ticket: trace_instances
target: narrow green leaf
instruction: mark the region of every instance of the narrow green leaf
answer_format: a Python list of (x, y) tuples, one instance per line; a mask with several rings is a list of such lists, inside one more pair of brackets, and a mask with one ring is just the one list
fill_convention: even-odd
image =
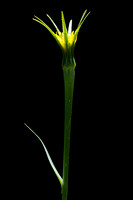
[(46, 154), (49, 162), (53, 170), (59, 181), (61, 185), (62, 188), (63, 180), (61, 176), (60, 176), (56, 168), (55, 167), (55, 166), (51, 158), (45, 145), (41, 139), (28, 125), (24, 123), (25, 126), (37, 137), (42, 144), (44, 148)]

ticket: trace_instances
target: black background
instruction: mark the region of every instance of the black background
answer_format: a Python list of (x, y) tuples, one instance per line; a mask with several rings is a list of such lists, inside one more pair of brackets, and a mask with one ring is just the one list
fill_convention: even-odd
[[(72, 120), (69, 182), (69, 199), (95, 199), (99, 197), (106, 199), (112, 198), (117, 191), (117, 194), (122, 193), (119, 187), (119, 183), (121, 179), (121, 158), (124, 154), (121, 148), (121, 139), (119, 131), (121, 106), (121, 101), (119, 97), (122, 87), (117, 76), (120, 76), (119, 66), (113, 64), (116, 54), (112, 49), (115, 30), (112, 26), (110, 5), (99, 5), (91, 2), (84, 6), (62, 7), (54, 8), (44, 6), (38, 7), (31, 7), (26, 14), (26, 22), (24, 26), (24, 30), (26, 45), (23, 53), (25, 62), (23, 69), (24, 88), (23, 97), (24, 107), (23, 105), (24, 120), (43, 140), (60, 174), (62, 175), (63, 155), (63, 134), (64, 112), (64, 92), (63, 77), (61, 65), (62, 58), (61, 51), (53, 38), (45, 28), (32, 20), (34, 14), (40, 18), (54, 30), (55, 30), (52, 24), (46, 16), (46, 13), (50, 15), (61, 30), (61, 11), (63, 9), (67, 26), (70, 19), (73, 19), (73, 30), (75, 30), (83, 13), (86, 8), (91, 12), (82, 27), (79, 34), (75, 50), (76, 72)], [(22, 177), (23, 187), (20, 193), (28, 198), (47, 199), (61, 199), (60, 186), (56, 177), (50, 166), (42, 146), (35, 136), (25, 127), (22, 137)]]

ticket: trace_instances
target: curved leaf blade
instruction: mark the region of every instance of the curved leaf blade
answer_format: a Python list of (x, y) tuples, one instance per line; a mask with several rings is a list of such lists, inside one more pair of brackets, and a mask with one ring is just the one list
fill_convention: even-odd
[(49, 162), (53, 170), (59, 181), (61, 185), (62, 188), (63, 183), (63, 179), (62, 178), (58, 172), (51, 158), (45, 145), (39, 136), (25, 123), (23, 124), (37, 137), (42, 144), (44, 148), (46, 154)]

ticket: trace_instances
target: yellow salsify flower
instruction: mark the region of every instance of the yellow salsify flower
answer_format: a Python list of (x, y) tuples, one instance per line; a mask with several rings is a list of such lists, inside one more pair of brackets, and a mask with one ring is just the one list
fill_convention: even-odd
[(64, 97), (65, 101), (64, 108), (65, 106), (64, 112), (65, 116), (64, 121), (64, 143), (63, 164), (63, 176), (61, 177), (56, 168), (46, 148), (46, 147), (41, 139), (29, 126), (25, 124), (25, 125), (30, 131), (34, 133), (35, 136), (39, 139), (43, 146), (46, 154), (51, 166), (57, 177), (61, 185), (62, 195), (62, 200), (67, 200), (68, 192), (68, 185), (69, 165), (69, 160), (70, 144), (71, 124), (72, 111), (73, 97), (74, 88), (75, 74), (75, 69), (76, 65), (74, 57), (74, 50), (78, 35), (80, 29), (85, 20), (90, 13), (90, 11), (87, 15), (87, 10), (85, 10), (83, 14), (76, 30), (72, 32), (72, 21), (71, 19), (67, 30), (63, 12), (61, 12), (62, 20), (62, 33), (49, 15), (47, 15), (55, 27), (56, 29), (56, 33), (54, 33), (48, 25), (44, 23), (41, 19), (36, 16), (34, 16), (33, 20), (36, 21), (41, 24), (50, 32), (57, 42), (61, 49), (63, 54), (62, 66), (64, 79)]
[(51, 29), (51, 28), (39, 18), (36, 16), (34, 16), (33, 20), (36, 21), (44, 26), (52, 35), (55, 39), (62, 50), (64, 56), (64, 60), (68, 60), (67, 61), (74, 57), (74, 49), (77, 39), (78, 34), (81, 27), (87, 17), (90, 13), (90, 12), (87, 14), (86, 15), (87, 11), (86, 9), (83, 14), (76, 30), (77, 31), (72, 31), (72, 21), (71, 19), (68, 28), (68, 30), (67, 30), (64, 16), (63, 11), (61, 12), (62, 20), (62, 26), (63, 32), (61, 32), (57, 26), (49, 15), (47, 15), (48, 17), (51, 21), (55, 27), (57, 32), (55, 34)]
[[(66, 48), (64, 37), (64, 33), (58, 32), (60, 33), (56, 34), (56, 36), (61, 45), (63, 50), (64, 50), (65, 52)], [(75, 44), (77, 40), (77, 39), (78, 38), (74, 39), (75, 34), (74, 31), (69, 35), (68, 36), (68, 45), (70, 48), (73, 44), (74, 43)]]

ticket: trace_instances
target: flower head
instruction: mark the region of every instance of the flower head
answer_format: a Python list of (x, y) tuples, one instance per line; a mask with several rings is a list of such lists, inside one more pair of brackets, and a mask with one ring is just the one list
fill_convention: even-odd
[(74, 49), (77, 39), (78, 34), (81, 27), (87, 17), (90, 13), (90, 12), (87, 14), (86, 15), (87, 11), (86, 9), (83, 14), (76, 30), (74, 31), (72, 31), (72, 21), (71, 19), (68, 28), (69, 29), (67, 29), (64, 16), (63, 11), (61, 12), (62, 20), (62, 33), (59, 29), (50, 16), (48, 14), (47, 16), (51, 21), (55, 27), (56, 29), (56, 33), (54, 33), (48, 25), (44, 23), (41, 19), (36, 16), (34, 16), (33, 20), (36, 21), (41, 24), (50, 32), (57, 42), (61, 49), (63, 53), (65, 60), (68, 60), (68, 57), (70, 61), (71, 57), (73, 60), (74, 53)]

